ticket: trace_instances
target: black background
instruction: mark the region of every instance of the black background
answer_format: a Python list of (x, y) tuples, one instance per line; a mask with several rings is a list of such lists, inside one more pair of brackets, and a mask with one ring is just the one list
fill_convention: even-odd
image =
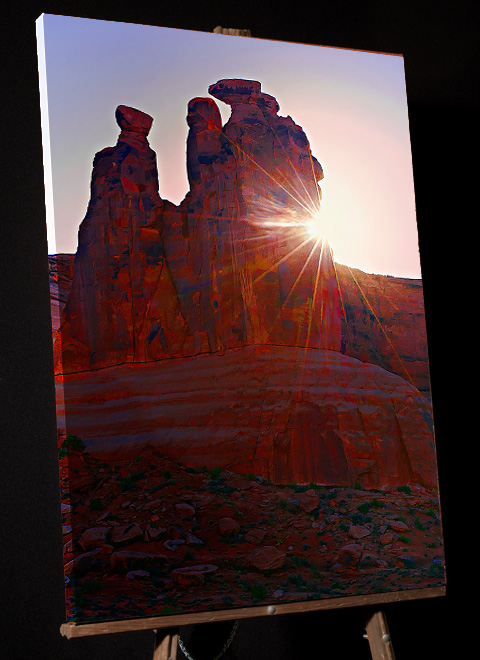
[[(211, 32), (217, 26), (250, 29), (253, 37), (404, 54), (405, 62), (420, 248), (423, 275), (447, 568), (447, 597), (385, 606), (397, 660), (458, 656), (466, 659), (476, 631), (464, 619), (472, 607), (464, 598), (476, 588), (478, 545), (475, 536), (478, 506), (472, 488), (476, 462), (475, 407), (468, 397), (475, 379), (476, 235), (479, 213), (477, 200), (479, 80), (479, 3), (472, 0), (405, 1), (381, 0), (283, 3), (258, 0), (251, 9), (248, 3), (150, 2), (49, 0), (5, 4), (0, 17), (2, 29), (0, 70), (3, 78), (0, 118), (1, 134), (1, 295), (0, 498), (0, 605), (0, 653), (7, 660), (85, 660), (108, 657), (117, 660), (151, 660), (153, 649), (153, 632), (123, 634), (69, 641), (58, 634), (64, 618), (64, 601), (49, 298), (35, 20), (42, 12)], [(353, 607), (345, 611), (276, 616), (243, 621), (225, 659), (294, 660), (308, 658), (370, 658), (367, 641), (363, 639), (365, 612)], [(211, 624), (182, 631), (196, 660), (212, 659), (229, 632), (229, 625)]]

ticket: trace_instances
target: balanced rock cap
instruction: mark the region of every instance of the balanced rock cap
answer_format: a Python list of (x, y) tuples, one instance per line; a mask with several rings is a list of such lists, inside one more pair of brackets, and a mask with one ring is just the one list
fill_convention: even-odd
[(140, 133), (146, 136), (150, 130), (154, 119), (149, 115), (137, 109), (123, 105), (119, 105), (116, 110), (115, 115), (116, 120), (120, 128), (123, 130)]
[(258, 97), (261, 93), (261, 83), (253, 80), (239, 79), (223, 79), (209, 86), (208, 91), (214, 97), (228, 104), (242, 103), (246, 103), (250, 97)]

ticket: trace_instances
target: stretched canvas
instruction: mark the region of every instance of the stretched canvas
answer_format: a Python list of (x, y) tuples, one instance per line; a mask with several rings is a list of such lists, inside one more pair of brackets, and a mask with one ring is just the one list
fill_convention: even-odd
[(43, 14), (37, 21), (60, 474), (64, 537), (67, 622), (85, 623), (321, 601), (368, 594), (393, 594), (442, 586), (445, 581), (422, 284), (418, 246), (403, 60), (401, 56)]

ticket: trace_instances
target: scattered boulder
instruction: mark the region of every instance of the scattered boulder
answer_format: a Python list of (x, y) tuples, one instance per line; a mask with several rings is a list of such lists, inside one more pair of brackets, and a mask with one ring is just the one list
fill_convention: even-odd
[(122, 545), (132, 543), (137, 540), (143, 539), (144, 533), (142, 529), (138, 523), (134, 523), (124, 526), (118, 526), (113, 529), (112, 538), (112, 543), (115, 545)]
[(249, 531), (245, 536), (245, 541), (252, 544), (259, 545), (263, 540), (266, 534), (267, 533), (263, 530), (257, 528)]
[(391, 529), (397, 532), (404, 532), (408, 530), (408, 525), (405, 523), (401, 521), (397, 520), (389, 522), (389, 525)]
[(127, 579), (129, 579), (133, 580), (145, 578), (150, 577), (150, 573), (148, 571), (142, 570), (135, 570), (133, 571), (129, 571), (126, 576)]
[(187, 503), (181, 502), (183, 503), (176, 503), (175, 507), (178, 513), (179, 513), (183, 516), (193, 517), (194, 516), (196, 512), (195, 507)]
[(189, 545), (203, 545), (204, 541), (192, 533), (185, 530), (177, 526), (173, 526), (171, 529), (172, 538), (177, 539), (181, 539)]
[(234, 536), (239, 533), (240, 529), (239, 523), (233, 519), (228, 517), (220, 518), (218, 525), (220, 534), (225, 537)]
[(365, 569), (374, 568), (387, 568), (389, 563), (382, 559), (375, 553), (371, 551), (363, 551), (359, 564), (359, 568)]
[(145, 532), (145, 540), (148, 541), (154, 541), (158, 540), (161, 535), (165, 533), (165, 528), (159, 528), (153, 527), (149, 525), (146, 529)]
[(85, 530), (78, 540), (79, 545), (85, 550), (89, 550), (103, 546), (105, 544), (106, 538), (111, 528), (109, 527), (96, 527)]
[(427, 565), (431, 561), (427, 558), (416, 553), (404, 553), (395, 557), (395, 566), (402, 568), (408, 568), (412, 569)]
[(200, 564), (192, 566), (175, 569), (172, 571), (171, 576), (175, 583), (186, 586), (199, 585), (203, 584), (207, 576), (210, 576), (218, 570), (218, 566), (210, 564)]
[(185, 540), (183, 539), (168, 539), (163, 544), (168, 551), (169, 549), (172, 553), (177, 551), (179, 545), (181, 545), (185, 544)]
[(383, 546), (391, 544), (394, 540), (395, 536), (394, 536), (393, 532), (386, 532), (379, 537), (379, 541)]
[(372, 533), (367, 528), (362, 526), (353, 525), (349, 527), (349, 532), (353, 539), (359, 539), (369, 535)]
[(77, 576), (84, 575), (98, 564), (97, 554), (98, 554), (101, 548), (97, 548), (88, 552), (78, 555), (65, 565), (65, 574), (75, 573)]
[(336, 558), (335, 563), (345, 568), (352, 568), (356, 566), (360, 560), (362, 553), (362, 546), (358, 544), (347, 544), (341, 548)]
[(298, 494), (297, 498), (300, 508), (307, 513), (311, 513), (314, 509), (318, 507), (319, 501), (318, 495), (316, 494), (314, 489), (310, 489), (305, 492)]
[(273, 546), (265, 546), (253, 551), (248, 557), (250, 565), (262, 572), (278, 569), (282, 567), (286, 558), (286, 554), (282, 551)]

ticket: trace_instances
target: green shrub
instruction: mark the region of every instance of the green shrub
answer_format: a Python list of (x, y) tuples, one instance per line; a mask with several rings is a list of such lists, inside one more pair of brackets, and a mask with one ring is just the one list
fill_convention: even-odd
[(262, 584), (256, 583), (258, 584), (254, 584), (250, 585), (250, 590), (252, 598), (252, 599), (257, 600), (263, 600), (267, 597), (268, 593), (267, 588)]
[(425, 531), (426, 528), (425, 527), (420, 521), (418, 517), (416, 517), (414, 523), (415, 527), (421, 531)]
[(97, 497), (90, 500), (89, 505), (89, 509), (92, 511), (99, 511), (103, 510), (103, 507), (101, 499)]
[(62, 444), (62, 448), (66, 450), (81, 451), (85, 451), (85, 444), (83, 440), (79, 436), (72, 434), (67, 434), (63, 443)]
[(367, 514), (370, 510), (372, 508), (384, 508), (385, 504), (383, 502), (379, 502), (377, 498), (372, 498), (374, 499), (369, 502), (367, 501), (363, 503), (357, 507), (357, 511), (362, 512), (360, 513)]

